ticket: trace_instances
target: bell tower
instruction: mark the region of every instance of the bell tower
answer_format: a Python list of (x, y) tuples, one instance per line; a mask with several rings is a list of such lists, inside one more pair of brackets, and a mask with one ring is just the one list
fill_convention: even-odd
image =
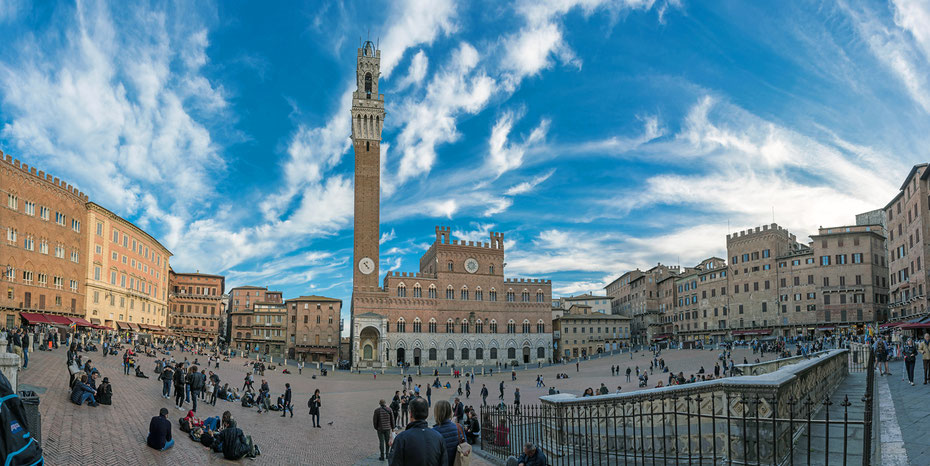
[(378, 93), (378, 86), (380, 71), (380, 52), (371, 41), (367, 41), (358, 49), (357, 62), (357, 89), (353, 94), (351, 113), (352, 121), (352, 136), (355, 158), (354, 209), (353, 289), (358, 290), (362, 286), (367, 292), (378, 286), (379, 268), (380, 211), (380, 150), (381, 132), (385, 115), (384, 106), (384, 96)]

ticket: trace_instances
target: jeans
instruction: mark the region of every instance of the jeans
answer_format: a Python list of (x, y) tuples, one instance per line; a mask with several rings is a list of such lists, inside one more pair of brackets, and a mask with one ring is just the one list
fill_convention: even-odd
[(313, 426), (318, 427), (319, 427), (320, 423), (319, 424), (320, 416), (319, 414), (311, 414), (311, 419), (313, 423)]
[(182, 407), (184, 402), (184, 389), (181, 387), (176, 386), (175, 389), (175, 400), (176, 404), (178, 407)]
[(81, 396), (80, 402), (79, 405), (82, 405), (89, 400), (89, 401), (91, 405), (95, 405), (96, 401), (92, 393), (90, 392), (84, 392)]
[(185, 402), (190, 402), (190, 395), (191, 393), (190, 386), (191, 385), (187, 384), (185, 386)]
[(159, 451), (164, 451), (169, 449), (173, 447), (174, 445), (174, 439), (173, 439), (166, 441), (165, 446)]
[(215, 388), (211, 395), (211, 399), (210, 399), (209, 403), (214, 406), (216, 405), (217, 395), (217, 391)]
[(129, 364), (125, 362), (124, 363), (124, 373), (125, 375), (129, 375)]
[(24, 347), (23, 350), (23, 359), (24, 357), (23, 364), (23, 369), (26, 369), (28, 365), (29, 358), (28, 357), (29, 352), (28, 347)]
[(916, 361), (909, 361), (905, 360), (906, 369), (908, 380), (911, 383), (915, 382), (914, 381), (914, 376)]
[(199, 397), (200, 391), (198, 390), (190, 390), (189, 394), (191, 395), (190, 397), (192, 400), (192, 409), (195, 413), (197, 410), (197, 401)]
[(211, 431), (215, 431), (219, 428), (220, 418), (213, 416), (215, 417), (210, 417), (204, 420), (204, 428)]
[(168, 397), (170, 397), (171, 381), (170, 379), (166, 379), (164, 380), (163, 381), (163, 396)]
[(379, 430), (377, 431), (379, 442), (380, 455), (383, 459), (389, 451), (389, 444), (391, 432), (390, 430)]
[(428, 394), (427, 397), (428, 403), (428, 407), (431, 407), (431, 394)]

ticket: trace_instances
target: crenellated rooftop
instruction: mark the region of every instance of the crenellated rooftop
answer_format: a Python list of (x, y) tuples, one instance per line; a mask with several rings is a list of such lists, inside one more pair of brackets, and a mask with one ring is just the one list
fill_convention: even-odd
[(66, 192), (76, 197), (83, 202), (87, 202), (90, 198), (88, 196), (68, 183), (41, 170), (38, 170), (34, 167), (30, 167), (18, 159), (14, 159), (11, 155), (0, 152), (0, 158), (5, 163), (23, 172)]

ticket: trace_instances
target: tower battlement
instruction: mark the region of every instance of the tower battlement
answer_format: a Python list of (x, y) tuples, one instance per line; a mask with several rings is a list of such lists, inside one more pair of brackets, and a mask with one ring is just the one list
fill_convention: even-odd
[(37, 170), (36, 167), (31, 167), (10, 155), (0, 151), (0, 158), (6, 164), (16, 169), (41, 181), (52, 185), (59, 189), (64, 191), (76, 197), (84, 202), (88, 202), (90, 197), (70, 184), (41, 170)]

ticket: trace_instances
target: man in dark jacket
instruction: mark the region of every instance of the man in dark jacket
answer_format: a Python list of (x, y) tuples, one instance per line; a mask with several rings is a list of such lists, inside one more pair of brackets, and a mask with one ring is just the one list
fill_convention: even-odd
[(453, 405), (453, 414), (455, 419), (454, 422), (458, 423), (462, 423), (464, 419), (464, 405), (457, 396)]
[(195, 413), (197, 410), (197, 401), (200, 396), (200, 391), (204, 388), (205, 382), (205, 375), (198, 371), (197, 366), (192, 366), (190, 377), (190, 389), (192, 401), (192, 409)]
[(426, 400), (418, 397), (411, 402), (409, 408), (413, 421), (407, 425), (406, 430), (396, 436), (389, 454), (389, 466), (403, 466), (407, 465), (428, 466), (445, 466), (449, 463), (447, 454), (441, 434), (430, 428), (426, 420), (429, 414), (429, 407)]
[(379, 401), (379, 407), (374, 411), (373, 418), (373, 426), (377, 433), (379, 441), (380, 455), (379, 460), (383, 461), (385, 458), (385, 453), (389, 451), (390, 445), (389, 446), (390, 434), (395, 426), (394, 419), (394, 415), (390, 408), (386, 407), (386, 403), (383, 399)]
[(548, 465), (546, 455), (532, 443), (526, 443), (524, 446), (524, 453), (518, 458), (512, 456), (507, 459), (506, 466), (544, 466)]
[(236, 426), (236, 420), (230, 419), (226, 428), (221, 431), (215, 438), (222, 446), (222, 451), (225, 459), (230, 460), (238, 460), (248, 454), (251, 448), (247, 439), (241, 429)]
[(152, 448), (158, 450), (163, 451), (171, 448), (174, 444), (171, 434), (171, 423), (167, 418), (168, 410), (165, 408), (161, 408), (158, 416), (152, 418), (150, 422), (149, 434), (147, 440), (147, 445)]
[(186, 376), (184, 373), (183, 364), (179, 362), (176, 366), (173, 377), (173, 381), (175, 393), (175, 399), (177, 410), (183, 410), (185, 380)]
[(286, 390), (284, 396), (283, 404), (282, 409), (282, 417), (286, 416), (287, 411), (290, 411), (292, 419), (293, 417), (293, 408), (291, 404), (292, 398), (292, 391), (289, 383), (286, 383)]

